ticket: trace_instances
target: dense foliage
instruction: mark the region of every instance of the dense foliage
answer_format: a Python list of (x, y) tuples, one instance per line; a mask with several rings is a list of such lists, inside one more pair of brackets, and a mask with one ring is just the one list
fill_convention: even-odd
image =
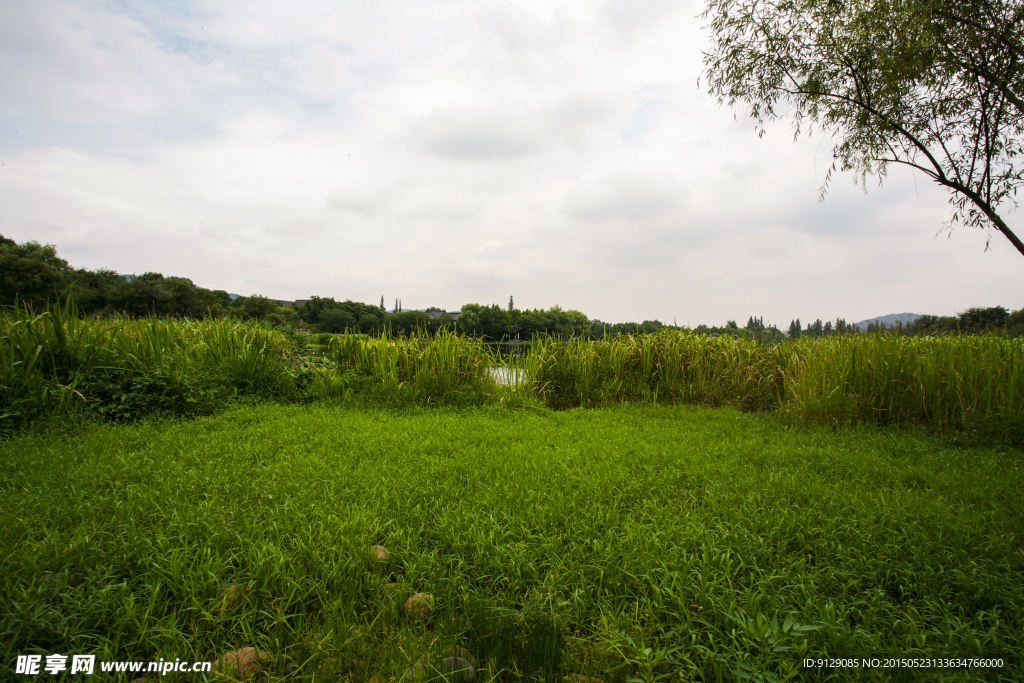
[(299, 354), (293, 342), (279, 332), (255, 324), (232, 321), (177, 320), (156, 318), (132, 319), (125, 316), (95, 319), (79, 317), (71, 300), (36, 315), (25, 308), (0, 312), (0, 432), (51, 415), (86, 413), (117, 421), (132, 420), (156, 414), (191, 415), (212, 411), (226, 401), (240, 396), (293, 397), (306, 381), (301, 365), (293, 366)]
[(122, 275), (110, 270), (75, 269), (58, 256), (54, 247), (31, 241), (20, 244), (0, 235), (0, 306), (26, 305), (35, 310), (42, 310), (48, 304), (74, 298), (78, 313), (84, 315), (101, 315), (118, 314), (134, 317), (143, 317), (152, 315), (199, 319), (230, 316), (248, 320), (264, 320), (279, 324), (295, 322), (299, 319), (290, 307), (281, 306), (263, 296), (239, 297), (233, 299), (226, 291), (198, 288), (190, 279), (149, 272), (138, 275)]
[[(916, 426), (977, 440), (1024, 444), (1024, 339), (995, 334), (915, 337), (894, 334), (842, 335), (767, 343), (752, 337), (698, 334), (676, 330), (601, 338), (539, 336), (510, 359), (482, 339), (442, 330), (433, 335), (424, 330), (406, 336), (326, 335), (325, 356), (303, 356), (299, 342), (268, 326), (234, 320), (211, 321), (79, 317), (70, 302), (36, 315), (24, 309), (0, 313), (0, 431), (50, 415), (83, 413), (114, 420), (130, 420), (153, 414), (195, 415), (246, 395), (292, 400), (334, 397), (386, 402), (465, 405), (509, 401), (515, 403), (538, 401), (554, 409), (640, 402), (687, 403), (781, 412), (798, 421)], [(496, 373), (511, 363), (519, 375), (503, 380)]]
[[(518, 309), (511, 298), (507, 307), (468, 303), (455, 315), (439, 309), (403, 310), (398, 299), (392, 311), (385, 310), (382, 296), (379, 306), (315, 295), (294, 305), (258, 295), (239, 296), (195, 286), (189, 279), (153, 273), (123, 276), (108, 270), (73, 269), (58, 256), (54, 247), (33, 242), (18, 243), (0, 236), (0, 306), (26, 305), (40, 311), (49, 303), (73, 299), (79, 315), (122, 315), (137, 318), (153, 315), (198, 319), (227, 317), (270, 323), (292, 334), (294, 328), (329, 334), (348, 332), (409, 337), (424, 332), (433, 336), (442, 330), (477, 336), (488, 342), (523, 341), (546, 337), (598, 339), (681, 328), (650, 319), (639, 323), (610, 323), (588, 318), (585, 313), (554, 306), (549, 309)], [(995, 332), (1024, 337), (1024, 308), (1012, 313), (1001, 307), (969, 309), (956, 316), (925, 316), (911, 324), (894, 327), (872, 326), (867, 332), (890, 331), (913, 335)], [(773, 343), (805, 337), (824, 337), (858, 332), (842, 318), (832, 321), (817, 320), (803, 327), (799, 319), (792, 320), (785, 332), (752, 315), (741, 329), (733, 319), (721, 327), (700, 325), (694, 329), (699, 334), (739, 336)]]

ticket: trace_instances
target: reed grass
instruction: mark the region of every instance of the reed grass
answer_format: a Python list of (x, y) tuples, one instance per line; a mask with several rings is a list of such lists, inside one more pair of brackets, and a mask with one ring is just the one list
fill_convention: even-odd
[(181, 413), (207, 408), (229, 395), (289, 396), (294, 391), (293, 370), (294, 345), (282, 334), (259, 326), (233, 321), (210, 321), (111, 317), (99, 319), (81, 318), (70, 300), (37, 314), (25, 308), (11, 309), (0, 314), (0, 429), (49, 415), (60, 415), (98, 409), (129, 417), (142, 417), (154, 408), (166, 407)]
[(535, 391), (550, 407), (561, 408), (604, 405), (643, 401), (731, 406), (747, 410), (770, 409), (778, 402), (781, 384), (776, 355), (773, 349), (760, 343), (732, 337), (711, 337), (663, 331), (658, 334), (637, 336), (627, 335), (595, 341), (580, 338), (571, 340), (542, 339), (534, 345), (526, 363), (536, 377)]
[(592, 407), (642, 402), (728, 406), (750, 411), (779, 411), (795, 421), (834, 424), (864, 423), (923, 428), (939, 433), (1024, 446), (1024, 339), (993, 335), (934, 337), (883, 335), (845, 335), (772, 345), (743, 337), (699, 335), (676, 330), (595, 340), (542, 338), (532, 342), (526, 354), (515, 359), (519, 381), (499, 384), (488, 370), (509, 363), (483, 341), (442, 330), (432, 337), (423, 331), (408, 337), (337, 335), (330, 337), (325, 364), (299, 358), (297, 347), (285, 335), (264, 327), (235, 321), (133, 320), (125, 318), (81, 319), (70, 302), (37, 315), (19, 309), (0, 314), (0, 426), (93, 407), (105, 416), (135, 418), (152, 412), (205, 413), (228, 399), (248, 395), (290, 399), (345, 396), (352, 400), (410, 404), (475, 405), (498, 402), (521, 404), (536, 400), (551, 408)]
[(993, 335), (930, 337), (905, 337), (890, 335), (840, 336), (818, 340), (804, 340), (783, 348), (786, 394), (783, 410), (802, 420), (841, 423), (863, 422), (899, 426), (923, 426), (942, 433), (956, 433), (1024, 444), (1024, 339)]
[(846, 335), (769, 345), (757, 340), (727, 336), (714, 337), (676, 331), (664, 331), (656, 334), (599, 340), (576, 339), (565, 341), (544, 338), (535, 344), (523, 363), (535, 379), (532, 389), (550, 408), (590, 407), (635, 402), (680, 403), (735, 407), (744, 410), (779, 410), (797, 421), (836, 424), (864, 423), (905, 427), (923, 427), (939, 433), (1024, 445), (1024, 339), (993, 335), (928, 337), (909, 337), (890, 334)]
[(449, 405), (458, 404), (463, 405), (493, 402), (499, 393), (498, 387), (488, 370), (495, 362), (495, 356), (480, 339), (452, 333), (443, 329), (432, 336), (423, 331), (407, 336), (389, 337), (385, 333), (373, 339), (354, 335), (346, 335), (332, 339), (331, 356), (341, 371), (351, 373), (357, 381), (358, 387), (364, 395), (374, 395), (389, 401), (408, 401)]

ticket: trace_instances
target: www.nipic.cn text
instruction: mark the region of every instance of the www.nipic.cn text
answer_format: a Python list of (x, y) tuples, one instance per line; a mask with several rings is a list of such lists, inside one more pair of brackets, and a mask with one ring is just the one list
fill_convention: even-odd
[(53, 675), (65, 673), (72, 675), (79, 674), (92, 675), (97, 671), (105, 673), (119, 672), (136, 673), (156, 673), (163, 675), (173, 672), (192, 673), (211, 672), (212, 663), (208, 661), (168, 660), (161, 659), (157, 661), (99, 661), (97, 666), (96, 655), (75, 655), (69, 656), (58, 654), (46, 655), (19, 655), (16, 662), (15, 673), (31, 676), (47, 673)]

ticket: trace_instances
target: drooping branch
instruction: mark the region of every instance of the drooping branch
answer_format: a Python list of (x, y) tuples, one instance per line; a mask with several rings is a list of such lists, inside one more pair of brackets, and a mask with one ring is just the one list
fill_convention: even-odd
[(962, 216), (966, 225), (994, 225), (1024, 256), (1024, 248), (997, 211), (1024, 183), (1024, 170), (1017, 165), (1024, 151), (1019, 139), (1024, 130), (1024, 108), (1021, 101), (1021, 42), (1024, 6), (1017, 0), (947, 0), (937, 9), (921, 0), (845, 0), (840, 3), (817, 0), (788, 0), (780, 4), (755, 0), (711, 0), (704, 14), (715, 34), (714, 48), (704, 54), (710, 88), (723, 104), (749, 103), (761, 136), (765, 120), (779, 118), (778, 103), (784, 99), (794, 103), (797, 136), (805, 119), (844, 136), (833, 152), (844, 169), (884, 177), (886, 164), (895, 163), (916, 169), (954, 192), (952, 225)]

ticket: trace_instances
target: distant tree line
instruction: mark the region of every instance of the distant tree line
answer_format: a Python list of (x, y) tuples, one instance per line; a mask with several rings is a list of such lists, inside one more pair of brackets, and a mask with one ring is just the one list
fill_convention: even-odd
[(53, 245), (42, 245), (34, 241), (19, 243), (0, 235), (0, 306), (27, 305), (36, 311), (65, 295), (73, 298), (80, 313), (85, 315), (120, 314), (136, 317), (151, 315), (196, 318), (232, 316), (245, 319), (262, 320), (277, 324), (295, 323), (299, 320), (294, 310), (258, 295), (232, 298), (227, 291), (211, 290), (196, 286), (190, 279), (149, 272), (138, 275), (123, 275), (107, 269), (90, 270), (72, 268), (65, 259), (59, 258)]
[[(230, 317), (291, 326), (324, 333), (356, 332), (407, 335), (423, 331), (431, 335), (442, 329), (474, 335), (489, 341), (528, 340), (539, 335), (598, 338), (655, 332), (672, 327), (654, 319), (637, 323), (608, 323), (587, 317), (583, 312), (555, 306), (549, 309), (517, 309), (511, 296), (507, 306), (466, 303), (456, 319), (439, 309), (405, 311), (399, 298), (391, 311), (385, 309), (383, 295), (379, 305), (315, 296), (298, 306), (283, 305), (262, 295), (234, 296), (223, 290), (211, 290), (196, 286), (190, 279), (149, 272), (138, 275), (123, 275), (110, 270), (75, 269), (57, 255), (56, 247), (32, 241), (19, 243), (0, 235), (0, 306), (27, 305), (37, 310), (65, 295), (72, 297), (82, 315), (122, 314), (134, 317), (153, 315), (189, 318)], [(1001, 307), (969, 309), (956, 316), (923, 316), (911, 323), (892, 326), (871, 324), (865, 332), (887, 332), (908, 335), (966, 334), (993, 332), (1024, 337), (1024, 308), (1012, 313)], [(842, 318), (830, 322), (818, 319), (804, 327), (799, 318), (791, 321), (785, 333), (774, 325), (766, 325), (763, 317), (751, 316), (742, 328), (732, 319), (720, 327), (701, 325), (693, 329), (697, 334), (747, 336), (771, 343), (806, 337), (823, 337), (861, 332)]]
[(907, 335), (976, 334), (987, 332), (1005, 333), (1011, 336), (1024, 336), (1024, 308), (1012, 313), (1000, 306), (985, 308), (970, 308), (954, 316), (940, 316), (924, 315), (907, 324), (887, 325), (869, 325), (867, 332), (892, 332)]

